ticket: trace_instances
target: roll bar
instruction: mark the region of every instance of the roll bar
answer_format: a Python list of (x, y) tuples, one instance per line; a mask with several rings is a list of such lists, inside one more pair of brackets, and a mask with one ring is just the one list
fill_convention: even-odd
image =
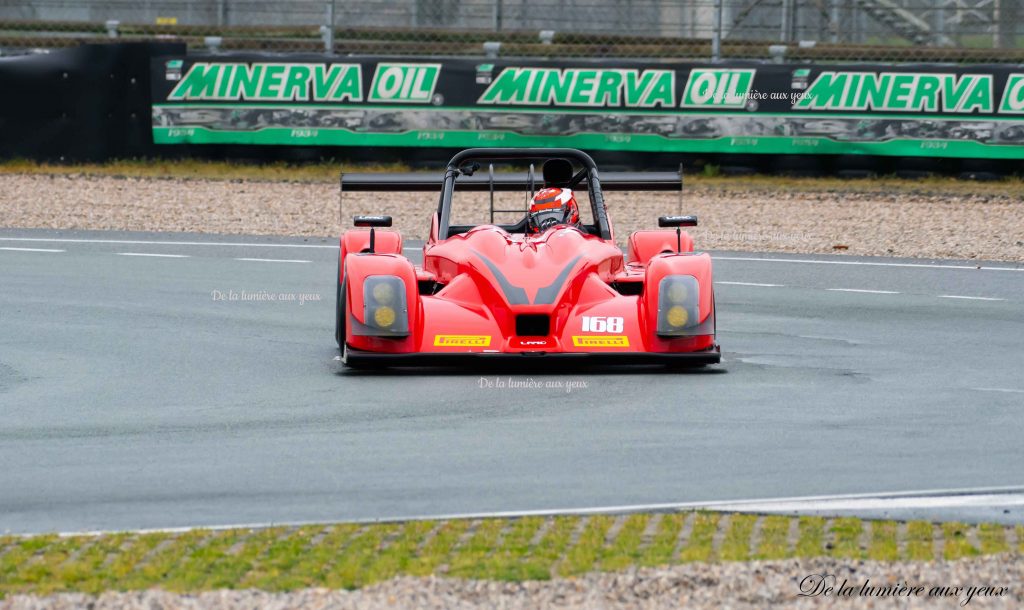
[(438, 209), (440, 235), (448, 235), (452, 195), (457, 181), (460, 191), (491, 192), (493, 221), (493, 192), (523, 191), (535, 187), (533, 171), (522, 173), (495, 174), (491, 165), (486, 172), (467, 171), (468, 162), (520, 161), (524, 162), (560, 158), (569, 159), (583, 166), (585, 173), (578, 186), (588, 188), (593, 214), (600, 236), (605, 239), (611, 239), (611, 230), (603, 197), (603, 191), (682, 191), (682, 172), (630, 172), (611, 172), (601, 177), (592, 157), (581, 150), (565, 148), (474, 148), (460, 151), (450, 159), (442, 176), (425, 173), (357, 173), (340, 175), (341, 191), (370, 192), (428, 192), (440, 190), (440, 199)]

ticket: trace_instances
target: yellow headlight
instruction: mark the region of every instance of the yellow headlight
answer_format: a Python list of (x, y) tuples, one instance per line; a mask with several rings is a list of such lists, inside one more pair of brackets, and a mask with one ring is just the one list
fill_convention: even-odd
[(377, 326), (383, 328), (387, 328), (393, 325), (396, 319), (395, 311), (391, 308), (386, 306), (381, 306), (376, 309), (374, 313), (374, 321)]
[(387, 282), (380, 282), (373, 286), (372, 295), (376, 302), (382, 305), (386, 305), (392, 303), (395, 296), (394, 286)]
[(669, 286), (667, 295), (670, 302), (674, 304), (683, 304), (688, 296), (688, 290), (685, 284), (677, 281), (673, 283)]
[(680, 328), (686, 325), (688, 318), (688, 314), (686, 309), (678, 305), (672, 307), (667, 311), (666, 318), (669, 325), (676, 328)]

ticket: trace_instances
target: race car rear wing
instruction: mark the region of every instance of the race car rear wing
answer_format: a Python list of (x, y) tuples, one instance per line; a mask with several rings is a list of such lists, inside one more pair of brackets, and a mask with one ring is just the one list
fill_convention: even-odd
[[(444, 174), (422, 173), (342, 173), (340, 183), (343, 191), (364, 192), (440, 192), (444, 181)], [(682, 191), (682, 172), (601, 172), (600, 183), (603, 191)], [(521, 191), (534, 188), (541, 180), (531, 172), (509, 173), (496, 173), (481, 171), (470, 176), (462, 175), (457, 178), (458, 190), (480, 192), (491, 191), (498, 192)], [(586, 188), (588, 182), (584, 179), (579, 187)]]

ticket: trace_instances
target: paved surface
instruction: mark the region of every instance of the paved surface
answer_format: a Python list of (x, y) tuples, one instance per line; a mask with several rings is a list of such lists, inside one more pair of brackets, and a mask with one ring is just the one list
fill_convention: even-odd
[[(0, 530), (19, 532), (382, 518), (424, 515), (693, 502), (1021, 485), (1024, 340), (1024, 272), (1013, 264), (717, 253), (716, 274), (723, 365), (698, 373), (665, 373), (656, 369), (524, 371), (407, 371), (383, 375), (345, 371), (335, 357), (332, 313), (336, 256), (333, 241), (255, 237), (0, 230)], [(563, 388), (481, 388), (481, 380), (560, 382)], [(1024, 523), (1020, 507), (1011, 503), (994, 518)], [(277, 295), (275, 300), (244, 300), (246, 295)]]

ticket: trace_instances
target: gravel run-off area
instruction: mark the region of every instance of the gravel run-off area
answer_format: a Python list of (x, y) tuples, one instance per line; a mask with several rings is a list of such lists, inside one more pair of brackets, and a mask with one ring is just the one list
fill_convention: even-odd
[[(1024, 608), (1024, 557), (999, 555), (953, 561), (894, 563), (814, 559), (756, 562), (699, 563), (615, 573), (593, 573), (578, 578), (520, 582), (477, 581), (442, 578), (398, 578), (355, 591), (314, 589), (277, 593), (249, 590), (224, 590), (192, 594), (178, 594), (157, 590), (133, 592), (108, 592), (97, 597), (80, 594), (60, 594), (47, 597), (13, 596), (0, 602), (0, 610), (187, 610), (382, 609), (405, 608), (445, 609), (482, 608), (523, 609), (566, 608), (596, 610), (607, 608), (679, 609), (761, 609), (771, 607), (799, 609), (838, 608)], [(822, 591), (818, 583), (823, 576), (834, 589), (826, 594), (800, 596), (801, 591), (811, 594)]]
[[(680, 205), (677, 193), (607, 193), (606, 200), (620, 243), (635, 229), (655, 228), (657, 216), (681, 212), (699, 215), (700, 226), (691, 230), (698, 249), (793, 252), (1016, 261), (1024, 262), (1024, 192), (958, 189), (946, 192), (939, 186), (887, 189), (852, 182), (849, 188), (803, 186), (792, 190), (721, 182), (686, 187)], [(0, 176), (0, 228), (95, 229), (332, 237), (345, 228), (340, 221), (338, 185), (330, 182), (270, 182), (245, 180), (165, 179), (69, 175), (7, 174)], [(428, 230), (430, 213), (436, 208), (437, 195), (430, 193), (350, 193), (345, 196), (343, 215), (347, 219), (358, 213), (384, 213), (395, 217), (395, 227), (408, 239), (422, 239)], [(464, 213), (478, 223), (486, 221), (486, 193), (480, 193), (476, 207)], [(511, 204), (517, 209), (523, 206), (525, 195), (516, 193)]]

